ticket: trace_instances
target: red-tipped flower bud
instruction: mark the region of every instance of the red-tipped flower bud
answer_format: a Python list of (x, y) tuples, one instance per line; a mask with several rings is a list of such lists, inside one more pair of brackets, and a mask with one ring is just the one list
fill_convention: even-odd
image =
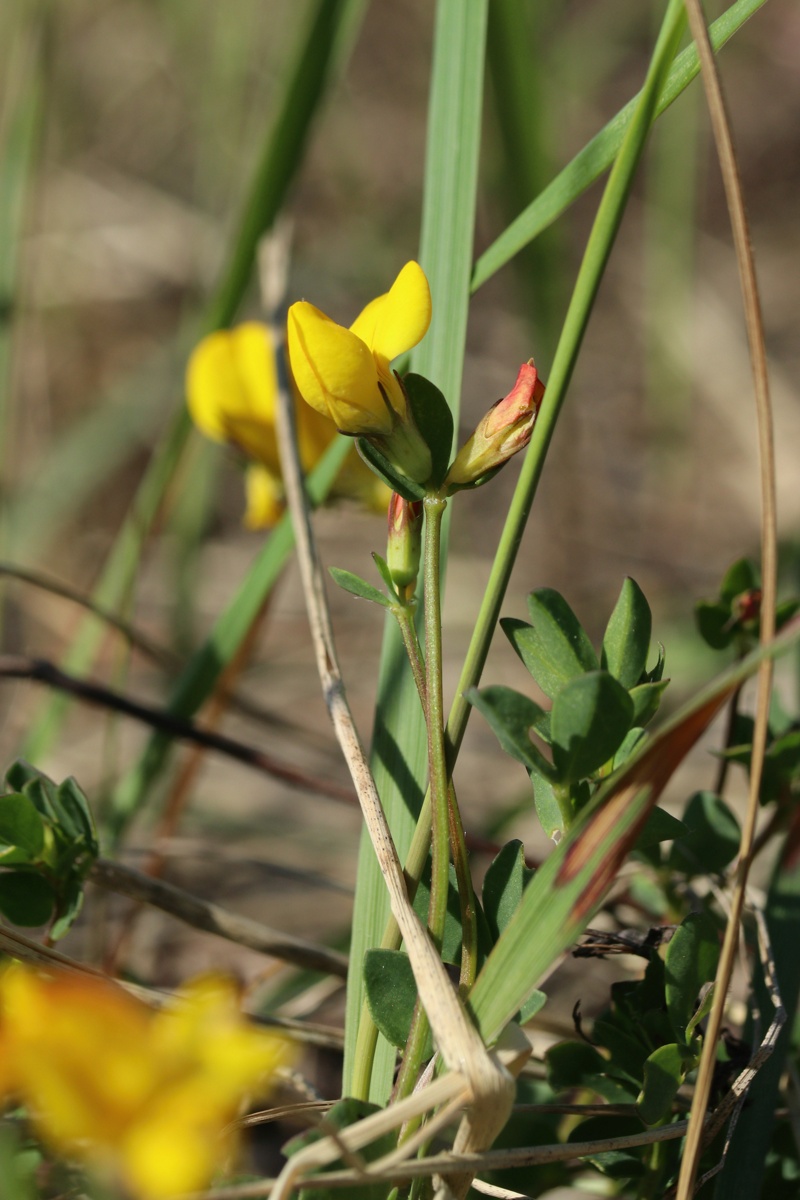
[(478, 485), (507, 462), (511, 457), (528, 444), (545, 389), (532, 362), (521, 365), (514, 388), (489, 410), (458, 454), (447, 475), (445, 485), (450, 492)]
[(388, 534), (386, 559), (393, 581), (399, 588), (404, 589), (411, 587), (415, 584), (419, 568), (421, 549), (421, 534), (423, 518), (423, 505), (421, 501), (408, 501), (393, 491), (388, 508)]

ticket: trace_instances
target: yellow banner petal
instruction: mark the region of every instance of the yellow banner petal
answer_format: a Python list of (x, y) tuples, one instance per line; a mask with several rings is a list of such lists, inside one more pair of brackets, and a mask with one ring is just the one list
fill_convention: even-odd
[[(431, 318), (431, 296), (428, 281), (419, 264), (412, 260), (402, 268), (387, 296), (380, 298), (382, 302), (377, 312), (371, 346), (374, 353), (389, 362), (421, 341), (428, 329)], [(372, 306), (368, 306), (361, 318), (367, 315)]]

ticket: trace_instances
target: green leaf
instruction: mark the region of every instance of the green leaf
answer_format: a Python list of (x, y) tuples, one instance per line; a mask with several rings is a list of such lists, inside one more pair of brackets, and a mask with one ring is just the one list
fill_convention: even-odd
[(53, 890), (43, 878), (31, 871), (2, 871), (0, 875), (0, 910), (10, 923), (24, 927), (37, 927), (47, 924), (52, 914), (55, 901)]
[(634, 725), (628, 732), (614, 756), (612, 767), (615, 770), (624, 764), (641, 745), (646, 738), (645, 731), (639, 727)]
[(56, 788), (56, 799), (63, 818), (64, 827), (76, 841), (82, 841), (96, 858), (99, 853), (99, 847), (94, 819), (86, 796), (74, 778), (69, 777)]
[(534, 801), (537, 816), (547, 837), (552, 839), (555, 833), (563, 831), (565, 821), (551, 779), (531, 766), (529, 770), (529, 776), (533, 787)]
[(636, 849), (641, 850), (663, 841), (678, 838), (685, 832), (686, 828), (683, 822), (662, 809), (656, 806), (650, 814), (636, 842)]
[(665, 662), (665, 649), (662, 643), (658, 643), (658, 652), (657, 661), (654, 667), (648, 672), (646, 672), (646, 681), (650, 683), (656, 683), (662, 681)]
[(549, 736), (549, 715), (536, 703), (520, 693), (501, 685), (495, 685), (479, 690), (473, 689), (466, 698), (486, 719), (505, 751), (525, 766), (546, 777), (552, 774), (552, 767), (531, 741), (529, 732), (532, 728), (541, 736)]
[(652, 1125), (664, 1119), (669, 1115), (674, 1098), (682, 1082), (686, 1069), (694, 1060), (683, 1045), (668, 1044), (657, 1048), (644, 1063), (644, 1083), (640, 1094), (636, 1102), (639, 1115), (646, 1124)]
[(629, 693), (634, 705), (633, 724), (642, 727), (648, 724), (658, 710), (662, 696), (670, 681), (670, 679), (643, 683), (631, 689)]
[(531, 1020), (539, 1013), (546, 1003), (548, 998), (546, 994), (538, 990), (534, 990), (522, 1006), (517, 1019), (518, 1024), (522, 1025)]
[(544, 693), (552, 699), (564, 684), (579, 675), (598, 668), (597, 658), (587, 636), (572, 610), (562, 596), (553, 589), (543, 588), (531, 593), (527, 599), (532, 625), (512, 619), (501, 620), (501, 626), (525, 665)]
[(724, 800), (711, 791), (700, 791), (693, 794), (687, 804), (683, 817), (685, 830), (676, 840), (669, 854), (668, 863), (670, 870), (683, 872), (690, 876), (718, 873), (725, 869), (738, 852), (741, 832), (738, 820)]
[(84, 881), (86, 872), (77, 872), (72, 875), (60, 890), (56, 903), (57, 915), (50, 929), (50, 937), (57, 941), (67, 933), (81, 912), (84, 899)]
[(355, 441), (359, 455), (375, 474), (384, 481), (389, 488), (409, 501), (422, 500), (425, 494), (425, 488), (421, 485), (403, 474), (373, 445), (366, 438), (358, 437)]
[[(461, 910), (457, 878), (452, 862), (449, 869), (448, 897), (440, 955), (443, 961), (450, 964), (459, 965), (461, 961), (462, 927), (461, 922)], [(413, 901), (413, 908), (423, 925), (427, 925), (430, 897), (431, 864), (429, 858), (426, 868), (418, 884)]]
[(706, 991), (701, 1002), (694, 1013), (687, 1025), (686, 1032), (687, 1043), (690, 1043), (695, 1032), (701, 1021), (710, 1013), (712, 1007), (716, 986), (713, 982)]
[(29, 862), (38, 858), (44, 846), (44, 825), (40, 814), (30, 798), (23, 794), (0, 795), (0, 865), (7, 865), (12, 862)]
[[(374, 948), (367, 951), (364, 966), (364, 983), (367, 1001), (372, 1019), (379, 1030), (393, 1046), (402, 1050), (405, 1046), (409, 1035), (414, 1008), (418, 997), (418, 990), (408, 956), (402, 951)], [(429, 1041), (423, 1056), (426, 1060), (433, 1053), (429, 1035)]]
[(525, 865), (524, 847), (521, 841), (513, 840), (504, 846), (490, 865), (485, 875), (482, 892), (483, 908), (495, 942), (519, 907), (524, 889), (535, 873)]
[(592, 671), (565, 684), (555, 697), (551, 714), (551, 731), (554, 765), (561, 782), (572, 783), (589, 776), (612, 758), (630, 728), (633, 712), (633, 703), (624, 687), (605, 671)]
[[(351, 1098), (346, 1098), (337, 1102), (325, 1115), (325, 1123), (340, 1131), (380, 1111), (379, 1105)], [(359, 1154), (367, 1162), (371, 1162), (391, 1152), (396, 1143), (396, 1135), (390, 1131), (360, 1150)], [(347, 1196), (352, 1200), (386, 1200), (386, 1182), (347, 1187)], [(326, 1128), (311, 1130), (294, 1138), (282, 1148), (288, 1158), (328, 1135)], [(342, 1189), (330, 1188), (300, 1188), (298, 1200), (342, 1200)], [(338, 1159), (324, 1170), (343, 1169), (347, 1164)]]
[(396, 595), (396, 588), (390, 570), (386, 561), (383, 557), (375, 552), (372, 552), (372, 557), (375, 563), (377, 569), (384, 583), (389, 591), (390, 595)]
[(448, 469), (453, 443), (453, 415), (441, 391), (424, 376), (414, 373), (408, 373), (402, 379), (414, 420), (421, 435), (431, 451), (432, 465), (431, 484), (435, 489), (442, 484)]
[(723, 604), (700, 601), (695, 606), (695, 618), (701, 638), (713, 649), (718, 650), (725, 649), (733, 641), (734, 631), (731, 621), (731, 614), (729, 606)]
[(391, 608), (393, 602), (375, 587), (360, 577), (346, 570), (330, 566), (329, 571), (332, 577), (339, 587), (355, 596), (377, 604), (386, 608)]
[(645, 670), (651, 635), (652, 621), (650, 607), (638, 584), (628, 576), (624, 582), (618, 599), (607, 626), (602, 645), (601, 665), (628, 690), (636, 686)]
[(548, 1081), (556, 1092), (578, 1088), (589, 1088), (612, 1103), (630, 1103), (634, 1090), (623, 1082), (609, 1077), (610, 1063), (594, 1047), (585, 1042), (567, 1041), (552, 1046), (545, 1054)]
[[(641, 1123), (635, 1119), (618, 1116), (596, 1116), (580, 1122), (569, 1134), (568, 1142), (573, 1144), (626, 1136), (641, 1132)], [(634, 1179), (644, 1174), (645, 1168), (640, 1151), (638, 1156), (635, 1150), (614, 1150), (585, 1155), (586, 1160), (611, 1179), (617, 1180)]]
[(719, 941), (716, 927), (710, 917), (704, 913), (688, 915), (675, 932), (667, 948), (665, 960), (665, 995), (668, 1013), (677, 1040), (685, 1042), (687, 1027), (693, 1015), (701, 987), (714, 978), (719, 957)]
[(743, 593), (761, 588), (761, 577), (759, 567), (751, 560), (744, 557), (733, 564), (727, 571), (723, 579), (720, 589), (720, 600), (727, 601), (729, 611), (732, 602)]

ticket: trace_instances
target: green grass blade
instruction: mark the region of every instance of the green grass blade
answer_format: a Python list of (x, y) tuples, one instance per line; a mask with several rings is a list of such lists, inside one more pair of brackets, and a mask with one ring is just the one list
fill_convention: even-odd
[(737, 686), (756, 672), (763, 659), (778, 656), (800, 641), (800, 624), (794, 622), (770, 645), (758, 648), (699, 692), (664, 724), (639, 753), (602, 787), (526, 888), (519, 908), (494, 947), (470, 995), (469, 1004), (484, 1037), (493, 1042), (561, 954), (574, 943), (598, 909), (619, 868), (670, 775)]
[(480, 678), (547, 453), (577, 358), (596, 294), (621, 220), (631, 185), (656, 111), (656, 105), (680, 39), (685, 19), (680, 0), (671, 0), (645, 81), (599, 207), (575, 285), (543, 401), (504, 526), (448, 722), (448, 735), (457, 753), (469, 718), (469, 705), (463, 697)]
[[(554, 221), (608, 168), (620, 148), (640, 97), (634, 97), (579, 153), (478, 259), (473, 273), (472, 287), (475, 291)], [(658, 103), (657, 114), (663, 112), (700, 72), (696, 49), (691, 45), (676, 59)], [(767, 0), (737, 0), (709, 29), (715, 51), (720, 49), (747, 20), (764, 4)]]
[[(412, 358), (412, 369), (432, 379), (448, 399), (457, 420), (465, 346), (478, 168), (487, 0), (438, 0), (428, 126), (420, 260), (431, 285), (434, 315), (430, 332)], [(425, 730), (419, 703), (396, 626), (387, 622), (382, 652), (372, 762), (376, 781), (401, 859), (409, 847), (424, 789), (426, 765)], [(385, 891), (369, 841), (363, 837), (359, 856), (351, 960), (355, 965), (348, 983), (345, 1050), (344, 1095), (352, 1094), (356, 1035), (364, 996), (360, 968), (366, 948), (379, 945), (389, 912)], [(375, 1059), (369, 1098), (384, 1103), (391, 1088), (395, 1053), (382, 1039)]]
[[(286, 514), (269, 536), (232, 601), (217, 620), (209, 636), (187, 665), (176, 684), (166, 710), (177, 716), (193, 716), (213, 690), (221, 673), (230, 662), (244, 639), (283, 567), (294, 545), (294, 537), (290, 518)], [(149, 738), (145, 751), (130, 772), (122, 779), (113, 793), (108, 827), (113, 842), (117, 842), (131, 819), (143, 805), (154, 782), (163, 769), (173, 744), (172, 739), (155, 733)], [(340, 436), (334, 441), (306, 481), (312, 503), (321, 503), (327, 495), (348, 453), (352, 451), (352, 440)]]
[[(535, 48), (551, 37), (556, 5), (550, 0), (540, 0), (535, 4), (523, 4), (516, 0), (492, 0), (489, 9), (487, 56), (495, 114), (503, 160), (498, 189), (507, 220), (524, 209), (545, 189), (554, 169), (547, 97), (548, 84), (544, 72), (531, 69)], [(532, 323), (537, 365), (546, 377), (550, 367), (568, 297), (565, 244), (561, 225), (545, 231), (518, 251), (513, 260), (518, 294), (524, 311)]]
[[(5, 62), (8, 68), (2, 83), (2, 105), (0, 109), (0, 467), (7, 463), (9, 450), (7, 435), (10, 414), (11, 382), (12, 328), (18, 285), (19, 250), (24, 226), (25, 203), (35, 166), (42, 125), (44, 90), (43, 66), (44, 14), (31, 7), (31, 16), (25, 8), (25, 19), (20, 19), (19, 9), (10, 22), (7, 15), (1, 29), (6, 38)], [(5, 516), (6, 499), (0, 492), (0, 515)]]
[[(292, 150), (293, 138), (305, 142), (312, 119), (322, 99), (334, 63), (340, 67), (365, 7), (364, 0), (317, 0), (308, 31), (287, 74), (283, 102), (265, 143), (265, 147), (223, 277), (202, 324), (205, 329), (214, 329), (231, 321), (248, 285), (260, 236), (270, 227), (284, 201), (300, 160)], [(118, 536), (93, 596), (98, 606), (119, 609), (132, 587), (145, 541), (180, 462), (192, 426), (185, 405), (181, 404), (166, 430), (142, 480), (130, 512)], [(55, 738), (68, 704), (64, 697), (51, 698), (29, 735), (23, 753), (33, 761), (39, 760)], [(84, 622), (63, 663), (69, 671), (84, 672), (94, 656), (103, 633), (103, 625), (90, 617)]]

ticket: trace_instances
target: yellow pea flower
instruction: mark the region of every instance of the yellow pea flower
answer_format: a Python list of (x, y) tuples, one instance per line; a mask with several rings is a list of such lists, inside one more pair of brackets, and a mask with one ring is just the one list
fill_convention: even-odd
[(287, 346), (292, 373), (301, 396), (313, 410), (330, 418), (342, 434), (366, 438), (401, 475), (422, 486), (428, 482), (432, 468), (430, 451), (415, 425), (402, 383), (391, 368), (391, 360), (417, 344), (427, 332), (432, 314), (429, 284), (420, 266), (412, 260), (403, 267), (389, 291), (366, 305), (349, 329), (337, 324), (309, 302), (301, 301), (290, 306), (287, 321)]
[(191, 982), (168, 1009), (154, 1010), (109, 981), (65, 972), (47, 972), (14, 963), (0, 974), (0, 1097), (23, 1102), (44, 1141), (57, 1152), (86, 1163), (139, 1200), (156, 1200), (205, 1187), (236, 1144), (230, 1126), (246, 1093), (265, 1084), (293, 1055), (288, 1041), (248, 1025), (240, 1012), (235, 986), (227, 979), (210, 975)]
[(401, 386), (391, 370), (390, 361), (421, 341), (428, 329), (431, 317), (431, 300), (428, 282), (420, 266), (412, 260), (403, 267), (389, 291), (368, 304), (348, 329), (337, 324), (309, 302), (301, 301), (291, 305), (288, 315), (288, 350), (293, 374), (300, 393), (312, 409), (330, 418), (341, 432), (353, 435), (388, 435), (398, 421), (406, 418), (406, 400)]
[[(230, 330), (217, 331), (200, 341), (189, 359), (186, 382), (188, 407), (195, 424), (208, 438), (234, 446), (250, 461), (246, 477), (247, 507), (245, 524), (254, 529), (274, 524), (283, 512), (283, 492), (275, 426), (277, 398), (277, 369), (268, 329), (258, 322), (249, 322)], [(319, 459), (335, 434), (330, 425), (305, 405), (296, 403), (297, 432), (301, 461), (308, 471)]]

